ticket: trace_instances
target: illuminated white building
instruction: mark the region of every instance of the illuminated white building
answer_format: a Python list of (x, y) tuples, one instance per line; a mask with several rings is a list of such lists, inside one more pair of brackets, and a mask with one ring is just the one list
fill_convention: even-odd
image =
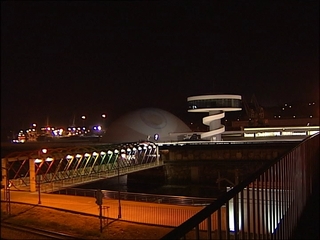
[(208, 125), (210, 130), (207, 132), (201, 133), (201, 139), (206, 140), (217, 141), (221, 141), (221, 135), (225, 130), (225, 126), (221, 124), (221, 119), (225, 117), (225, 112), (230, 111), (242, 111), (241, 105), (242, 107), (241, 96), (239, 95), (201, 95), (199, 96), (193, 96), (187, 98), (188, 104), (188, 112), (208, 112), (209, 116), (203, 118), (203, 124)]

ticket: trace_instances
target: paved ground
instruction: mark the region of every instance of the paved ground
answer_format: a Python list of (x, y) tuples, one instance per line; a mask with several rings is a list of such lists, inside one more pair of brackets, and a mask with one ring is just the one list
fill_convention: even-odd
[[(163, 225), (178, 225), (203, 207), (198, 207), (178, 206), (162, 204), (127, 201), (121, 200), (121, 208), (122, 220), (146, 222), (151, 219), (155, 219), (155, 215), (160, 213), (154, 211), (161, 211), (162, 216), (158, 217), (155, 221), (166, 223)], [(63, 195), (47, 194), (41, 193), (40, 197), (41, 201), (41, 205), (55, 208), (66, 209), (78, 212), (95, 215), (99, 216), (99, 209), (95, 202), (95, 198), (91, 197), (84, 197)], [(298, 224), (298, 227), (295, 232), (292, 239), (319, 239), (319, 189), (317, 189), (308, 202), (304, 212)], [(39, 197), (38, 192), (30, 193), (32, 192), (11, 191), (11, 201), (29, 203), (34, 204), (38, 204)], [(104, 210), (104, 215), (116, 219), (119, 213), (119, 204), (118, 200), (110, 199), (104, 199), (104, 206), (109, 208)], [(174, 211), (176, 210), (178, 218), (167, 217)], [(174, 222), (168, 222), (168, 219), (174, 219)], [(1, 191), (1, 199), (3, 199), (3, 191)]]
[[(150, 224), (160, 225), (173, 227), (179, 225), (203, 208), (202, 206), (180, 206), (165, 204), (142, 202), (120, 200), (121, 212), (121, 220)], [(95, 203), (96, 199), (92, 197), (75, 196), (65, 195), (49, 194), (41, 193), (40, 197), (41, 205), (56, 208), (64, 209), (99, 216), (99, 206)], [(25, 203), (38, 204), (39, 198), (38, 192), (10, 191), (10, 200), (14, 202), (21, 202)], [(117, 219), (119, 215), (119, 201), (112, 199), (103, 199), (103, 207), (102, 212), (103, 216), (113, 219)], [(2, 190), (1, 195), (1, 199), (5, 198)]]

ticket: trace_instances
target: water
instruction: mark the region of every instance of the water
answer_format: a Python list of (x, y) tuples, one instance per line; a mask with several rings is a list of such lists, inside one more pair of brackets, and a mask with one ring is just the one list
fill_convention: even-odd
[(161, 168), (157, 168), (139, 172), (128, 175), (127, 180), (127, 184), (118, 184), (118, 180), (117, 177), (110, 179), (106, 179), (95, 182), (82, 185), (76, 188), (89, 189), (98, 189), (105, 190), (126, 192), (137, 193), (143, 193), (161, 195), (183, 196), (194, 197), (211, 198), (215, 198), (225, 190), (219, 190), (215, 187), (211, 186), (195, 185), (190, 184), (180, 185), (167, 185), (163, 169)]

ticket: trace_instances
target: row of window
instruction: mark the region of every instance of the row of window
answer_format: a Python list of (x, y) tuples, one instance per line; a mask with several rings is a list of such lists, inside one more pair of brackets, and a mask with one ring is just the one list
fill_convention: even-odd
[(188, 102), (188, 109), (192, 109), (211, 108), (242, 108), (242, 103), (240, 99), (207, 99), (205, 100), (193, 100)]

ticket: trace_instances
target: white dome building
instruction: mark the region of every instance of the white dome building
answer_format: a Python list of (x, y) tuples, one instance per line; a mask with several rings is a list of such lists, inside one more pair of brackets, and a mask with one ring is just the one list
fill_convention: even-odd
[(102, 142), (115, 143), (127, 142), (144, 141), (156, 141), (161, 142), (172, 141), (176, 141), (187, 133), (191, 133), (191, 129), (181, 120), (179, 118), (168, 112), (157, 108), (143, 108), (138, 110), (130, 112), (121, 117), (117, 120), (111, 123), (102, 139)]

